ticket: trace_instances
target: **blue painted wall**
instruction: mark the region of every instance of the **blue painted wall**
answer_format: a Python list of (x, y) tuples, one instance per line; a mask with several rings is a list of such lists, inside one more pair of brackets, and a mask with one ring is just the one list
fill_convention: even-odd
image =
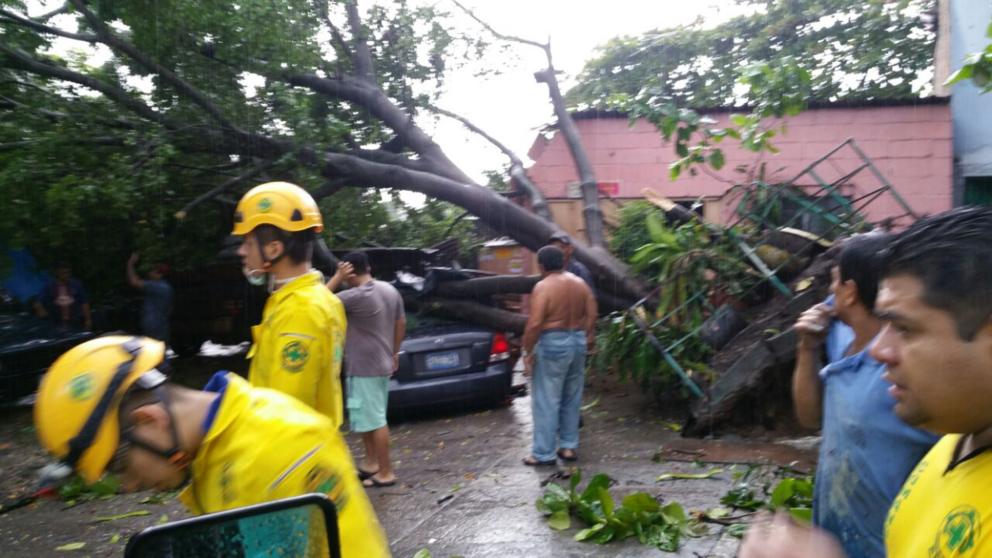
[[(980, 95), (980, 90), (969, 81), (962, 81), (952, 87), (951, 104), (954, 133), (955, 171), (956, 177), (962, 184), (965, 177), (992, 176), (992, 93)], [(986, 37), (986, 31), (992, 21), (992, 2), (988, 0), (950, 0), (951, 20), (951, 71), (958, 69), (967, 54), (983, 50), (992, 40)]]

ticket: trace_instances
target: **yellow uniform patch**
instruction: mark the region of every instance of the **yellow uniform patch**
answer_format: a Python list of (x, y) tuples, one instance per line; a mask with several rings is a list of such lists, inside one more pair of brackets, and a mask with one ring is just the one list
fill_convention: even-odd
[(271, 295), (265, 305), (262, 323), (252, 328), (253, 344), (248, 354), (251, 361), (248, 378), (252, 385), (275, 389), (291, 395), (328, 417), (337, 429), (343, 422), (341, 374), (341, 358), (347, 325), (342, 302), (323, 285), (320, 274), (315, 272), (295, 279)]
[(374, 511), (358, 478), (349, 450), (342, 437), (326, 418), (298, 401), (274, 390), (255, 388), (232, 372), (225, 376), (228, 381), (217, 414), (189, 468), (192, 482), (179, 496), (194, 514), (212, 513), (314, 492), (326, 493), (337, 509), (342, 552), (345, 558), (377, 558), (389, 556), (388, 546)]
[(992, 556), (992, 539), (987, 532), (992, 516), (992, 452), (986, 451), (948, 470), (961, 435), (949, 435), (943, 437), (920, 462), (892, 504), (886, 523), (885, 539), (888, 556), (939, 558)]

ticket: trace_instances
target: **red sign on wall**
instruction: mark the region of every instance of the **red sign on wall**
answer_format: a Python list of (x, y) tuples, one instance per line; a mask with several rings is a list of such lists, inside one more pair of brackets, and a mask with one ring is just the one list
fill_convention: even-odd
[(598, 182), (598, 188), (600, 193), (611, 196), (617, 196), (619, 193), (619, 182)]

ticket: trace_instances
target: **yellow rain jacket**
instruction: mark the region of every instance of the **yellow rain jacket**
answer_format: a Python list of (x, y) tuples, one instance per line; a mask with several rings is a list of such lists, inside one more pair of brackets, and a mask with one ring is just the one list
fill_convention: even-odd
[(203, 441), (189, 467), (191, 483), (178, 497), (196, 514), (212, 513), (315, 492), (327, 494), (336, 505), (343, 558), (376, 558), (389, 556), (388, 545), (374, 511), (359, 480), (352, 458), (342, 436), (324, 417), (295, 399), (273, 390), (252, 387), (245, 380), (233, 373), (219, 374), (208, 386), (208, 390), (223, 389), (221, 400)]
[(336, 429), (343, 423), (343, 404), (340, 374), (347, 323), (343, 306), (339, 299), (326, 288), (319, 272), (312, 272), (291, 281), (269, 297), (264, 308), (262, 323), (252, 328), (253, 344), (247, 356), (251, 360), (248, 379), (253, 386), (271, 388), (293, 396), (329, 418)]

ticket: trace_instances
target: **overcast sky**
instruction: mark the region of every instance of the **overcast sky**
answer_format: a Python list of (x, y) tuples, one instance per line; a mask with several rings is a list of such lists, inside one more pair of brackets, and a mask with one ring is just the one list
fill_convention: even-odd
[[(668, 28), (691, 23), (702, 16), (709, 27), (743, 12), (730, 0), (613, 0), (609, 1), (569, 0), (462, 0), (465, 4), (498, 32), (538, 41), (550, 39), (556, 68), (563, 73), (559, 78), (564, 92), (581, 71), (585, 62), (595, 56), (595, 48), (618, 35), (639, 35), (650, 30)], [(514, 56), (503, 55), (494, 47), (486, 63), (504, 70), (500, 76), (479, 79), (470, 68), (449, 73), (439, 106), (467, 118), (515, 151), (524, 161), (539, 128), (554, 120), (546, 85), (536, 83), (532, 73), (547, 66), (543, 52), (532, 46), (516, 45), (513, 49)], [(470, 175), (484, 182), (483, 171), (502, 169), (508, 164), (505, 156), (487, 142), (463, 128), (459, 122), (444, 118), (435, 125), (431, 119), (423, 118), (421, 122), (456, 163)], [(62, 4), (62, 0), (28, 0), (30, 15), (38, 15)], [(89, 46), (69, 39), (58, 38), (52, 49), (61, 54), (71, 49)], [(110, 50), (100, 44), (88, 63), (100, 66), (110, 55)], [(64, 29), (75, 30), (74, 16), (65, 15), (53, 19), (52, 23)], [(458, 13), (458, 8), (448, 0), (438, 0), (439, 7)], [(465, 15), (463, 24), (472, 31), (485, 32)], [(360, 0), (360, 5), (368, 6), (372, 1), (386, 3), (391, 0)], [(144, 89), (137, 80), (132, 84)], [(148, 88), (151, 80), (144, 80)]]
[[(650, 30), (688, 24), (702, 15), (709, 26), (741, 13), (731, 0), (614, 0), (608, 1), (566, 0), (468, 0), (465, 4), (500, 33), (541, 41), (550, 37), (555, 66), (565, 74), (559, 77), (564, 90), (581, 71), (586, 61), (594, 57), (596, 47), (619, 35), (639, 35)], [(520, 46), (514, 49), (520, 58), (499, 77), (481, 80), (465, 70), (448, 78), (440, 105), (467, 118), (507, 145), (527, 162), (526, 154), (541, 126), (554, 120), (546, 86), (535, 82), (532, 74), (546, 66), (543, 52), (534, 47)], [(440, 122), (434, 133), (436, 139), (454, 161), (471, 175), (480, 177), (483, 170), (504, 168), (507, 159), (487, 142), (468, 132), (457, 122), (447, 120)]]

